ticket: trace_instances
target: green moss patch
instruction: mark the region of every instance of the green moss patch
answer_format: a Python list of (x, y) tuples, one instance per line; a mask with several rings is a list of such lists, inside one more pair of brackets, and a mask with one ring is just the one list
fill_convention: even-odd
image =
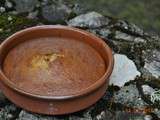
[(2, 14), (0, 17), (0, 41), (3, 41), (5, 38), (19, 30), (23, 29), (27, 27), (36, 25), (38, 23), (34, 20), (28, 19), (23, 17), (17, 16), (6, 14)]

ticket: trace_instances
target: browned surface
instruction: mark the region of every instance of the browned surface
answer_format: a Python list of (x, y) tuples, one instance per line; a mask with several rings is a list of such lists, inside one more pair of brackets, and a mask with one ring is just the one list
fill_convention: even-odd
[(57, 96), (70, 95), (74, 94), (79, 91), (88, 87), (98, 80), (105, 72), (105, 64), (103, 60), (99, 54), (89, 45), (79, 41), (69, 39), (61, 38), (51, 37), (49, 38), (42, 38), (31, 40), (25, 42), (20, 44), (11, 50), (7, 56), (4, 63), (4, 70), (7, 77), (13, 82), (25, 91), (33, 94)]

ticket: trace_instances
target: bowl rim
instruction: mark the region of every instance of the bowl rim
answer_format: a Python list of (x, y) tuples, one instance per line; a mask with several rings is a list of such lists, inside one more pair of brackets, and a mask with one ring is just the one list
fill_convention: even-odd
[(12, 41), (15, 37), (16, 39), (17, 35), (25, 34), (27, 31), (41, 29), (61, 29), (74, 31), (91, 38), (95, 40), (102, 45), (105, 49), (104, 49), (110, 59), (108, 61), (108, 67), (106, 69), (105, 73), (94, 83), (88, 87), (80, 91), (75, 93), (75, 94), (64, 96), (47, 96), (43, 95), (33, 94), (30, 92), (28, 92), (15, 85), (15, 84), (8, 79), (3, 70), (2, 65), (0, 68), (0, 80), (6, 85), (17, 92), (22, 94), (25, 95), (36, 98), (52, 100), (62, 100), (66, 99), (75, 98), (88, 94), (102, 86), (107, 80), (107, 82), (109, 81), (109, 77), (111, 74), (113, 69), (114, 63), (114, 59), (113, 57), (111, 48), (100, 38), (84, 30), (83, 30), (69, 26), (59, 25), (39, 25), (41, 26), (36, 26), (27, 28), (19, 31), (10, 36), (3, 41), (0, 45), (0, 55), (4, 48), (10, 41)]

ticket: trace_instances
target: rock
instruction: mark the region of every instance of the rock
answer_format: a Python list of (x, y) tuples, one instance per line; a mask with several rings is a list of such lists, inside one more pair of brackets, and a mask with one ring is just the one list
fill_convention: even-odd
[(18, 15), (18, 12), (15, 10), (11, 11), (10, 11), (7, 13), (14, 15)]
[(11, 104), (13, 105), (6, 105), (5, 107), (1, 108), (0, 113), (0, 120), (13, 120), (19, 112), (19, 108), (15, 107), (15, 105)]
[(115, 120), (115, 115), (109, 111), (107, 109), (106, 111), (102, 111), (101, 113), (96, 116), (96, 120)]
[(84, 116), (78, 116), (75, 114), (63, 116), (54, 116), (42, 115), (28, 112), (24, 110), (22, 110), (19, 115), (17, 119), (15, 120), (60, 120), (64, 119), (71, 120), (92, 120), (92, 118), (89, 112), (90, 112), (90, 110), (86, 111), (85, 112), (83, 115)]
[(140, 37), (136, 37), (134, 40), (135, 43), (146, 43), (146, 40)]
[(55, 23), (64, 23), (67, 19), (69, 16), (71, 12), (71, 9), (67, 6), (63, 4), (57, 3), (59, 4), (44, 5), (46, 6), (42, 7), (42, 15), (47, 21)]
[(93, 120), (90, 114), (87, 113), (87, 115), (80, 116), (74, 115), (69, 116), (69, 120)]
[(150, 115), (145, 115), (144, 120), (152, 120), (152, 116)]
[(144, 115), (139, 113), (130, 113), (118, 111), (116, 113), (115, 120), (144, 120)]
[(33, 11), (36, 6), (37, 3), (38, 5), (38, 0), (13, 0), (15, 3), (16, 4), (15, 8), (18, 13), (30, 12)]
[(147, 95), (151, 95), (155, 90), (151, 87), (148, 85), (142, 85), (142, 89), (144, 94)]
[(128, 28), (128, 30), (132, 32), (141, 36), (143, 36), (145, 34), (143, 30), (136, 25), (132, 23), (128, 23), (129, 30)]
[(90, 108), (86, 110), (82, 112), (81, 111), (82, 116), (78, 116), (78, 115), (73, 113), (72, 115), (60, 116), (50, 116), (37, 114), (28, 112), (24, 110), (21, 111), (17, 119), (15, 120), (60, 120), (64, 119), (71, 120), (92, 120), (91, 113), (90, 115), (91, 108)]
[(85, 9), (84, 7), (80, 7), (82, 6), (80, 5), (76, 3), (75, 3), (72, 9), (75, 14), (79, 15), (83, 13), (84, 13)]
[(37, 17), (38, 13), (38, 11), (33, 11), (35, 12), (30, 12), (27, 17), (27, 18), (31, 19), (35, 19)]
[(122, 28), (128, 30), (126, 29), (130, 29), (129, 28), (128, 22), (122, 20), (118, 20), (118, 22), (117, 20), (114, 26)]
[(142, 38), (133, 36), (120, 31), (116, 31), (115, 34), (115, 39), (122, 40), (129, 42), (140, 43), (140, 42), (143, 43), (147, 41)]
[(71, 115), (73, 116), (70, 116), (68, 120), (93, 120), (91, 119), (90, 119), (82, 117)]
[(134, 24), (130, 23), (127, 22), (122, 20), (118, 20), (113, 26), (116, 28), (121, 29), (123, 31), (127, 31), (127, 33), (130, 33), (136, 35), (143, 36), (147, 33), (144, 33), (144, 31)]
[(97, 28), (93, 29), (88, 29), (88, 31), (102, 38), (107, 39), (108, 39), (108, 37), (112, 32), (108, 29), (110, 28)]
[(105, 117), (105, 112), (103, 111), (98, 115), (97, 114), (96, 119), (99, 120), (104, 120), (106, 116)]
[[(111, 100), (113, 95), (110, 91), (106, 91), (102, 98), (103, 100), (110, 101)], [(114, 88), (113, 87), (113, 89), (114, 89)]]
[(73, 116), (70, 116), (68, 120), (89, 120), (82, 117), (71, 115)]
[(1, 29), (0, 27), (0, 33), (4, 32), (3, 31), (2, 27)]
[(46, 0), (42, 0), (41, 5), (44, 5), (42, 6), (49, 4), (48, 2), (50, 1)]
[(18, 119), (16, 120), (37, 120), (39, 119), (35, 116), (23, 110), (22, 110), (19, 115)]
[(120, 39), (125, 40), (130, 42), (131, 40), (131, 42), (134, 41), (134, 37), (125, 33), (124, 33), (120, 31), (116, 31), (115, 34), (115, 39)]
[(8, 0), (6, 0), (5, 3), (5, 7), (10, 8), (14, 7), (13, 6), (13, 4)]
[(71, 26), (85, 28), (96, 28), (108, 25), (108, 24), (110, 20), (107, 18), (96, 12), (88, 12), (88, 13), (80, 15), (68, 21), (68, 25)]
[(130, 84), (130, 85), (122, 87), (118, 92), (115, 92), (114, 97), (114, 101), (115, 103), (119, 103), (129, 107), (138, 109), (142, 110), (146, 108), (147, 105), (148, 107), (148, 104), (143, 101), (140, 94), (139, 93), (138, 89), (137, 89), (136, 85)]
[(15, 120), (55, 120), (55, 117), (51, 116), (48, 116), (36, 114), (30, 113), (26, 111), (22, 110), (19, 115), (19, 117)]
[(92, 120), (92, 117), (90, 113), (92, 109), (95, 109), (91, 107), (92, 108), (86, 109), (88, 110), (83, 113), (84, 118), (88, 120)]
[(69, 118), (69, 120), (93, 120), (93, 117), (91, 116), (91, 112), (94, 108), (95, 107), (90, 107), (85, 110), (81, 111), (80, 111), (76, 113), (70, 114), (72, 115), (70, 115), (65, 116)]
[(144, 52), (145, 62), (144, 69), (145, 69), (155, 77), (158, 78), (160, 77), (160, 51), (155, 49), (156, 50), (152, 50), (148, 52), (146, 51)]
[(160, 119), (160, 110), (156, 108), (155, 108), (153, 113), (156, 114), (159, 119)]
[(148, 41), (148, 40), (142, 37), (138, 36), (132, 35), (128, 33), (123, 32), (119, 30), (115, 30), (113, 31), (112, 29), (112, 33), (109, 36), (110, 43), (111, 42), (114, 46), (114, 51), (118, 53), (122, 53), (125, 54), (131, 58), (133, 58), (134, 62), (136, 63), (137, 67), (140, 67), (140, 62), (142, 62), (138, 59), (141, 57), (140, 53), (141, 55), (142, 46), (146, 46), (146, 45)]
[(108, 38), (108, 37), (111, 33), (111, 31), (110, 30), (106, 28), (102, 28), (101, 30), (100, 28), (99, 35), (103, 38), (109, 39)]
[(4, 7), (0, 6), (0, 13), (2, 13), (6, 11), (6, 9)]
[(12, 21), (13, 19), (10, 15), (8, 18), (8, 21)]
[(124, 55), (120, 54), (115, 54), (114, 57), (114, 62), (115, 60), (113, 71), (111, 75), (109, 85), (113, 85), (112, 84), (116, 86), (122, 87), (125, 83), (131, 81), (129, 80), (133, 80), (137, 77), (135, 76), (140, 76), (140, 72), (137, 69), (133, 61), (129, 59)]

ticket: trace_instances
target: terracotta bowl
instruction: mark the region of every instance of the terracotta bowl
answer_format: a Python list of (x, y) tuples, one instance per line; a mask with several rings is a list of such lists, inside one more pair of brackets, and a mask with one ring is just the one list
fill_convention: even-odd
[(112, 71), (113, 67), (113, 58), (111, 49), (99, 38), (85, 31), (74, 28), (64, 26), (56, 25), (46, 25), (42, 26), (38, 26), (26, 29), (16, 33), (8, 38), (1, 44), (0, 49), (0, 86), (5, 95), (14, 103), (19, 106), (25, 109), (33, 112), (51, 115), (57, 115), (70, 113), (78, 111), (83, 109), (93, 104), (102, 97), (106, 90), (108, 85), (109, 77)]

